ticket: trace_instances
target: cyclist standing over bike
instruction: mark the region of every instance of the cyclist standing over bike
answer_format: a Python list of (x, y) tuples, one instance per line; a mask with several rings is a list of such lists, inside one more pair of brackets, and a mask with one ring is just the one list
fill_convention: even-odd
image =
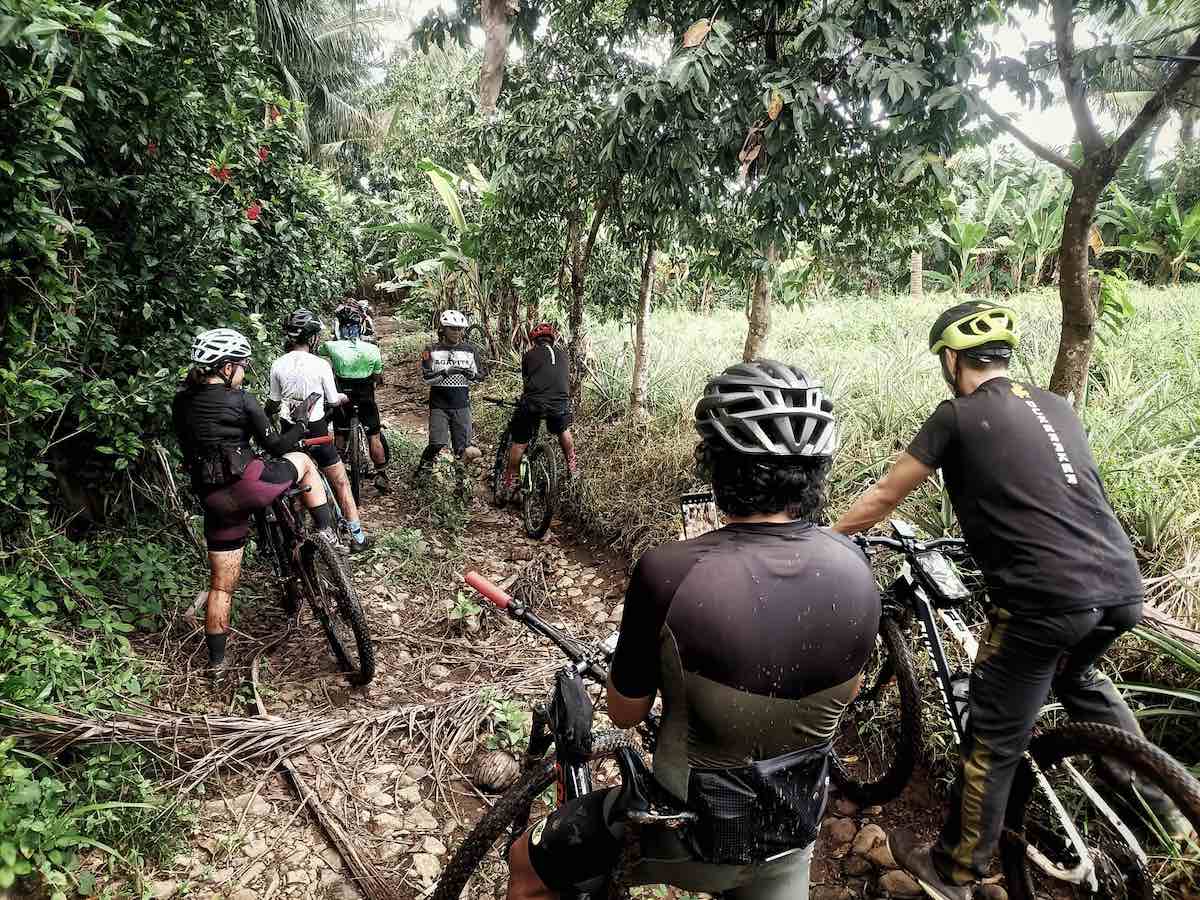
[(332, 413), (334, 428), (339, 447), (344, 446), (349, 434), (353, 409), (357, 409), (358, 416), (368, 437), (370, 455), (376, 467), (374, 482), (377, 491), (382, 495), (391, 489), (385, 467), (388, 460), (387, 447), (382, 435), (381, 422), (375, 396), (376, 386), (383, 383), (383, 367), (382, 356), (377, 345), (363, 338), (366, 318), (358, 304), (343, 304), (335, 313), (339, 338), (321, 345), (319, 355), (329, 360), (338, 390), (349, 397), (349, 403), (338, 406)]
[(429, 442), (423, 453), (416, 471), (418, 478), (427, 472), (441, 450), (450, 444), (454, 457), (470, 463), (480, 457), (480, 450), (473, 444), (472, 421), (468, 386), (484, 379), (486, 370), (476, 348), (462, 340), (468, 323), (466, 316), (457, 310), (447, 310), (440, 315), (439, 339), (424, 350), (421, 356), (420, 369), (423, 381), (430, 387), (429, 404)]
[(371, 316), (369, 304), (364, 300), (355, 297), (353, 291), (347, 291), (335, 311), (335, 322), (334, 331), (335, 339), (342, 339), (347, 337), (342, 328), (342, 324), (345, 319), (345, 313), (351, 310), (357, 310), (361, 315), (361, 325), (358, 332), (358, 337), (372, 339), (375, 333), (373, 320)]
[(510, 425), (512, 444), (502, 486), (503, 499), (512, 497), (516, 474), (529, 443), (536, 438), (541, 421), (545, 419), (548, 430), (557, 437), (565, 459), (569, 478), (574, 479), (577, 475), (576, 453), (570, 427), (573, 421), (569, 398), (569, 366), (566, 352), (556, 344), (556, 331), (551, 323), (541, 322), (529, 332), (534, 346), (522, 355), (523, 393)]
[[(272, 416), (278, 411), (286, 421), (284, 401), (293, 402), (315, 392), (323, 396), (315, 406), (305, 436), (314, 437), (328, 435), (333, 409), (350, 401), (346, 395), (338, 391), (330, 363), (312, 352), (323, 325), (310, 311), (302, 308), (295, 311), (289, 318), (285, 331), (284, 354), (272, 364), (270, 372), (270, 399), (266, 411)], [(359, 513), (344, 466), (333, 443), (315, 446), (309, 451), (329, 481), (335, 494), (351, 535), (350, 553), (362, 552), (373, 546), (374, 538), (367, 535), (361, 524)]]
[[(836, 435), (832, 407), (818, 381), (778, 361), (759, 360), (733, 366), (710, 380), (696, 406), (695, 422), (702, 439), (696, 450), (698, 475), (712, 481), (715, 500), (730, 524), (692, 540), (663, 545), (641, 556), (631, 576), (607, 692), (609, 718), (619, 727), (631, 727), (647, 718), (656, 694), (662, 693), (663, 711), (652, 771), (658, 785), (701, 818), (685, 832), (643, 828), (641, 857), (628, 880), (631, 884), (665, 883), (742, 900), (806, 900), (813, 845), (825, 805), (829, 747), (840, 715), (856, 692), (879, 627), (881, 599), (863, 553), (846, 538), (812, 524), (822, 517)], [(611, 872), (623, 848), (617, 791), (598, 791), (565, 804), (517, 840), (511, 851), (510, 900), (549, 898)]]
[[(1109, 505), (1082, 424), (1067, 400), (1035, 386), (1010, 380), (1007, 369), (1018, 340), (1013, 310), (974, 300), (948, 309), (935, 321), (928, 342), (955, 397), (940, 404), (887, 474), (851, 506), (834, 527), (845, 535), (860, 532), (887, 518), (907, 496), (939, 468), (971, 553), (984, 575), (990, 601), (989, 622), (970, 678), (968, 738), (949, 816), (936, 843), (919, 847), (907, 832), (890, 836), (894, 858), (920, 881), (927, 894), (942, 900), (967, 900), (973, 882), (987, 874), (1004, 825), (1004, 813), (1016, 769), (1051, 687), (1071, 717), (1115, 726), (1141, 735), (1136, 719), (1109, 679), (1094, 664), (1119, 636), (1141, 622), (1143, 586), (1132, 547)], [(1137, 787), (1154, 812), (1176, 827), (1191, 829), (1183, 815), (1151, 785)]]
[[(251, 517), (297, 483), (310, 490), (301, 496), (323, 538), (334, 545), (333, 515), (313, 460), (303, 452), (291, 452), (304, 435), (309, 413), (301, 402), (290, 412), (295, 423), (281, 435), (272, 430), (264, 409), (242, 386), (252, 353), (248, 339), (233, 329), (221, 328), (202, 332), (193, 342), (190, 357), (192, 367), (172, 402), (173, 425), (194, 492), (200, 500), (204, 513), (204, 531), (211, 574), (206, 602), (205, 636), (208, 653), (208, 675), (215, 679), (228, 667), (225, 654), (233, 592), (237, 586)], [(251, 450), (251, 439), (272, 455), (261, 459)]]

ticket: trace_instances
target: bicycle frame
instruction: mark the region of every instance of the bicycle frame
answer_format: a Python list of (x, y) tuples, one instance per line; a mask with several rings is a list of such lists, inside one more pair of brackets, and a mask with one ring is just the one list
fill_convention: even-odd
[[(893, 584), (893, 593), (904, 607), (912, 611), (921, 626), (922, 638), (933, 663), (936, 682), (944, 710), (951, 723), (956, 742), (961, 749), (966, 737), (953, 692), (953, 679), (937, 620), (941, 620), (949, 636), (960, 648), (964, 656), (973, 664), (978, 651), (978, 643), (956, 607), (960, 601), (941, 597), (936, 586), (913, 570), (910, 560), (918, 553), (935, 550), (940, 546), (963, 546), (961, 541), (950, 539), (921, 543), (916, 540), (915, 532), (908, 523), (893, 519), (892, 525), (895, 538), (865, 538), (868, 546), (883, 546), (903, 552), (905, 557), (900, 574)], [(1026, 841), (1025, 850), (1031, 861), (1049, 877), (1075, 884), (1085, 884), (1093, 891), (1097, 890), (1095, 867), (1086, 843), (1049, 780), (1026, 750), (1024, 756), (1081, 862), (1069, 871), (1053, 862), (1036, 847)], [(1068, 774), (1098, 811), (1111, 823), (1140, 861), (1145, 862), (1148, 857), (1139, 842), (1122, 820), (1077, 769), (1068, 762), (1063, 766)]]

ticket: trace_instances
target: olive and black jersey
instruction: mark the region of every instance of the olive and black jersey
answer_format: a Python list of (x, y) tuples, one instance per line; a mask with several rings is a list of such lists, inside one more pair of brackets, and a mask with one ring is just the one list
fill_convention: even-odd
[(562, 345), (552, 342), (539, 341), (522, 356), (523, 398), (532, 410), (539, 412), (560, 410), (569, 399), (569, 370), (566, 350)]
[(787, 524), (733, 524), (688, 541), (663, 545), (645, 554), (634, 568), (626, 595), (622, 624), (611, 672), (614, 688), (633, 699), (662, 693), (663, 715), (654, 762), (655, 779), (677, 796), (686, 800), (690, 768), (733, 768), (829, 741), (844, 707), (852, 698), (879, 629), (880, 601), (876, 583), (861, 551), (850, 540), (826, 529), (798, 522)]
[(911, 444), (907, 452), (925, 465), (942, 470), (946, 486), (967, 543), (985, 577), (991, 601), (1014, 612), (1040, 614), (1119, 605), (1139, 599), (1144, 591), (1132, 547), (1109, 504), (1081, 422), (1066, 399), (1039, 388), (998, 376), (983, 383), (973, 394), (940, 403)]
[(304, 432), (302, 425), (292, 425), (281, 435), (272, 429), (264, 410), (254, 396), (243, 389), (228, 389), (223, 383), (183, 387), (176, 394), (172, 403), (173, 426), (194, 488), (201, 488), (196, 467), (202, 458), (226, 447), (249, 447), (251, 438), (270, 453), (279, 456), (294, 449)]

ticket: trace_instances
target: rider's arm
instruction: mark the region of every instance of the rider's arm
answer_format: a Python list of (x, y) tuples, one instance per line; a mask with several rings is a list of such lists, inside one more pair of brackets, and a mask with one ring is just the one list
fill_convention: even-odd
[(321, 385), (327, 407), (331, 408), (348, 402), (348, 397), (338, 391), (332, 368), (326, 359), (322, 359)]
[(442, 384), (444, 377), (443, 373), (434, 371), (432, 360), (432, 350), (428, 348), (422, 353), (420, 364), (420, 371), (424, 382), (428, 385), (434, 386)]
[(926, 421), (905, 452), (901, 454), (886, 475), (855, 502), (834, 525), (834, 529), (844, 534), (854, 534), (868, 529), (889, 516), (901, 502), (940, 466), (948, 451), (956, 443), (958, 433), (956, 408), (952, 402), (946, 401), (939, 405)]
[(269, 420), (273, 424), (275, 424), (277, 416), (282, 406), (281, 400), (269, 399), (265, 406), (265, 412)]
[(626, 593), (620, 633), (610, 670), (607, 695), (609, 717), (617, 727), (630, 727), (643, 721), (649, 713), (659, 686), (660, 670), (659, 658), (661, 634), (668, 606), (660, 603), (652, 586), (646, 583), (645, 565), (640, 560), (632, 573)]
[(901, 454), (886, 475), (862, 495), (839, 519), (833, 527), (836, 531), (849, 535), (865, 531), (888, 517), (908, 495), (935, 471), (906, 452)]
[(272, 428), (265, 412), (256, 399), (247, 392), (244, 396), (244, 406), (250, 431), (257, 443), (273, 455), (280, 456), (295, 449), (298, 441), (304, 436), (305, 429), (303, 425), (293, 424), (280, 434)]

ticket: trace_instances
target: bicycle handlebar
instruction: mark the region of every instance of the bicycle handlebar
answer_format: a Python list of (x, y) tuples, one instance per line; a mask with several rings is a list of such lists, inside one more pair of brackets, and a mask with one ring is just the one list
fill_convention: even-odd
[(499, 609), (507, 611), (514, 602), (512, 597), (486, 578), (475, 571), (468, 571), (465, 575), (465, 582), (472, 588)]
[(856, 535), (854, 539), (859, 546), (865, 549), (876, 547), (881, 547), (906, 553), (910, 549), (916, 553), (934, 550), (946, 549), (955, 550), (966, 550), (966, 542), (960, 538), (938, 538), (923, 542), (912, 541), (911, 543), (894, 538), (881, 536)]
[(334, 440), (334, 435), (326, 435), (300, 439), (299, 444), (302, 448), (307, 448), (332, 443)]
[(505, 407), (515, 408), (519, 405), (519, 401), (504, 400), (502, 399), (490, 397), (482, 397), (481, 399), (486, 402), (491, 403), (498, 406)]

